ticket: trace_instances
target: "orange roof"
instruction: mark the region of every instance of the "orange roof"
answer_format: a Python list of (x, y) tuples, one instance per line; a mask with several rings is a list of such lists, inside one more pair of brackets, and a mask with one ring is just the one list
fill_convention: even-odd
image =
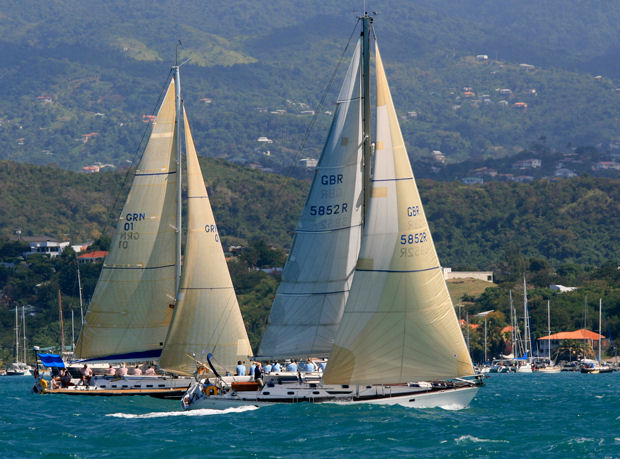
[(78, 256), (78, 258), (85, 259), (92, 259), (105, 258), (109, 252), (105, 251), (93, 251), (95, 252), (86, 253)]
[(593, 340), (597, 341), (606, 337), (599, 334), (585, 329), (581, 329), (571, 332), (561, 332), (545, 337), (539, 338), (539, 340)]
[[(472, 329), (476, 329), (480, 327), (480, 324), (470, 323), (469, 324), (469, 328)], [(464, 319), (460, 319), (460, 321), (459, 321), (461, 326), (464, 327), (466, 323)]]

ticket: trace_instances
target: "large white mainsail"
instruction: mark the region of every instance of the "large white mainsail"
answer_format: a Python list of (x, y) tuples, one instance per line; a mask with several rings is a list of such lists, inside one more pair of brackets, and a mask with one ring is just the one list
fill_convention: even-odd
[(199, 360), (202, 354), (212, 352), (216, 357), (217, 363), (228, 368), (233, 368), (238, 360), (245, 360), (252, 352), (230, 276), (194, 145), (186, 114), (184, 110), (184, 120), (186, 144), (188, 209), (187, 235), (182, 278), (172, 322), (160, 360), (160, 366), (164, 369), (180, 374), (192, 374), (196, 368), (193, 360), (186, 356), (195, 353)]
[(323, 380), (326, 384), (389, 384), (420, 380), (445, 379), (474, 374), (473, 368), (442, 273), (405, 147), (377, 46), (376, 48), (377, 84), (377, 133), (371, 194), (357, 267), (350, 294)]
[(259, 348), (259, 355), (270, 358), (303, 357), (328, 354), (333, 344), (334, 337), (342, 315), (352, 280), (360, 244), (362, 209), (362, 172), (361, 165), (362, 149), (360, 61), (360, 42), (358, 42), (338, 97), (337, 106), (329, 134), (319, 161), (307, 200), (297, 227), (293, 243), (271, 311), (268, 325)]
[(76, 356), (85, 359), (118, 360), (146, 360), (159, 357), (166, 336), (173, 311), (170, 307), (175, 297), (175, 212), (177, 201), (175, 189), (177, 180), (175, 136), (175, 82), (171, 80), (153, 127), (146, 149), (137, 167), (131, 188), (111, 243), (110, 251), (104, 263), (76, 348)]

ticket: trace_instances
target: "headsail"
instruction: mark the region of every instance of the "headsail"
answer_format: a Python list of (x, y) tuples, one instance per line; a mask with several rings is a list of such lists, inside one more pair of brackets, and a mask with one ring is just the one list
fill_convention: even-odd
[(307, 200), (298, 225), (293, 243), (271, 311), (268, 325), (259, 349), (259, 355), (267, 357), (303, 357), (328, 354), (332, 346), (335, 334), (341, 318), (351, 284), (358, 253), (361, 233), (362, 191), (361, 159), (362, 153), (360, 83), (360, 43), (358, 42), (338, 97), (337, 106), (328, 137), (319, 161)]
[(172, 315), (170, 304), (174, 303), (175, 275), (175, 211), (177, 203), (175, 191), (177, 179), (175, 157), (175, 87), (172, 79), (153, 126), (147, 146), (136, 170), (131, 189), (112, 240), (109, 254), (106, 258), (77, 344), (76, 355), (80, 358), (100, 358), (104, 360), (147, 360), (159, 357)]
[(226, 262), (198, 160), (186, 113), (184, 113), (187, 164), (188, 210), (187, 237), (181, 284), (173, 318), (160, 361), (160, 367), (175, 373), (192, 374), (195, 370), (195, 363), (185, 355), (195, 353), (199, 361), (204, 353), (212, 352), (218, 364), (233, 369), (237, 361), (246, 359), (252, 352)]
[(407, 154), (377, 46), (376, 50), (377, 80), (377, 133), (373, 180), (367, 220), (365, 224), (359, 258), (351, 291), (324, 377), (324, 383), (339, 383), (380, 384), (443, 379), (473, 374), (473, 368), (443, 276)]

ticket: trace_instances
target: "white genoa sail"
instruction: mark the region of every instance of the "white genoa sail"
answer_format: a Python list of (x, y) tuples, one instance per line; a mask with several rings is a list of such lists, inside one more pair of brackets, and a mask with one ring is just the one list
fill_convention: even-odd
[(377, 135), (372, 186), (358, 263), (350, 294), (323, 380), (326, 384), (392, 384), (412, 381), (445, 379), (474, 374), (473, 368), (441, 270), (403, 140), (379, 53), (376, 46), (377, 84)]
[(153, 127), (146, 149), (136, 170), (132, 185), (111, 243), (110, 251), (104, 263), (76, 348), (76, 356), (85, 359), (99, 358), (103, 360), (147, 360), (159, 357), (162, 349), (172, 315), (171, 305), (175, 297), (175, 233), (176, 185), (177, 179), (175, 137), (175, 83), (171, 80)]
[(207, 352), (212, 352), (218, 364), (230, 369), (234, 368), (237, 360), (243, 360), (252, 355), (251, 349), (220, 240), (212, 210), (195, 149), (186, 113), (184, 112), (187, 166), (188, 219), (187, 228), (187, 236), (182, 277), (173, 319), (160, 360), (160, 367), (178, 374), (192, 374), (196, 369), (194, 361), (186, 356), (195, 353), (198, 359)]
[(297, 227), (293, 243), (271, 311), (268, 325), (259, 348), (259, 356), (271, 358), (300, 357), (327, 355), (331, 349), (349, 292), (360, 245), (362, 209), (362, 129), (360, 69), (360, 42), (358, 42), (338, 97), (337, 106), (329, 134), (319, 161), (307, 200)]

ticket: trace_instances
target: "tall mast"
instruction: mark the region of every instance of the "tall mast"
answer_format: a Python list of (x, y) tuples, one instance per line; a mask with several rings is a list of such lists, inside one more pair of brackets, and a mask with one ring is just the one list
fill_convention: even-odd
[(181, 94), (180, 71), (180, 65), (173, 66), (174, 74), (176, 97), (176, 116), (175, 120), (176, 126), (176, 156), (177, 178), (177, 202), (176, 225), (176, 255), (175, 264), (176, 268), (175, 277), (175, 296), (177, 295), (180, 284), (181, 272), (181, 259), (182, 237), (182, 172), (181, 149)]
[(547, 313), (548, 319), (548, 340), (547, 344), (548, 348), (548, 353), (549, 361), (551, 364), (551, 342), (550, 338), (551, 334), (550, 329), (550, 303), (549, 299), (547, 303), (548, 315)]
[[(27, 347), (26, 338), (25, 317), (25, 306), (22, 306), (22, 319), (23, 339), (23, 351), (22, 349), (23, 355), (23, 362), (26, 363), (26, 345)], [(600, 355), (600, 350), (599, 352), (599, 357)], [(599, 328), (600, 330), (600, 325)], [(599, 342), (600, 344), (600, 339)]]
[(59, 309), (60, 324), (61, 330), (61, 354), (60, 352), (61, 357), (62, 357), (65, 351), (65, 345), (64, 324), (63, 315), (61, 290), (59, 289), (58, 291)]
[(599, 298), (599, 327), (598, 348), (598, 360), (600, 364), (601, 358), (601, 335), (602, 329), (601, 331), (602, 319), (602, 298)]
[(19, 318), (18, 307), (19, 306), (15, 305), (15, 327), (16, 343), (16, 347), (15, 362), (19, 362)]
[(523, 279), (523, 283), (524, 291), (523, 295), (524, 301), (524, 342), (525, 352), (528, 357), (528, 362), (531, 358), (530, 354), (531, 350), (530, 341), (529, 318), (528, 310), (527, 295), (527, 289), (525, 275), (524, 273)]
[(363, 92), (362, 96), (363, 102), (363, 124), (362, 128), (363, 144), (363, 162), (364, 166), (363, 173), (364, 200), (363, 215), (364, 223), (370, 194), (371, 135), (370, 134), (370, 38), (370, 27), (373, 19), (365, 12), (363, 17), (361, 18), (363, 27), (362, 28), (362, 78)]

